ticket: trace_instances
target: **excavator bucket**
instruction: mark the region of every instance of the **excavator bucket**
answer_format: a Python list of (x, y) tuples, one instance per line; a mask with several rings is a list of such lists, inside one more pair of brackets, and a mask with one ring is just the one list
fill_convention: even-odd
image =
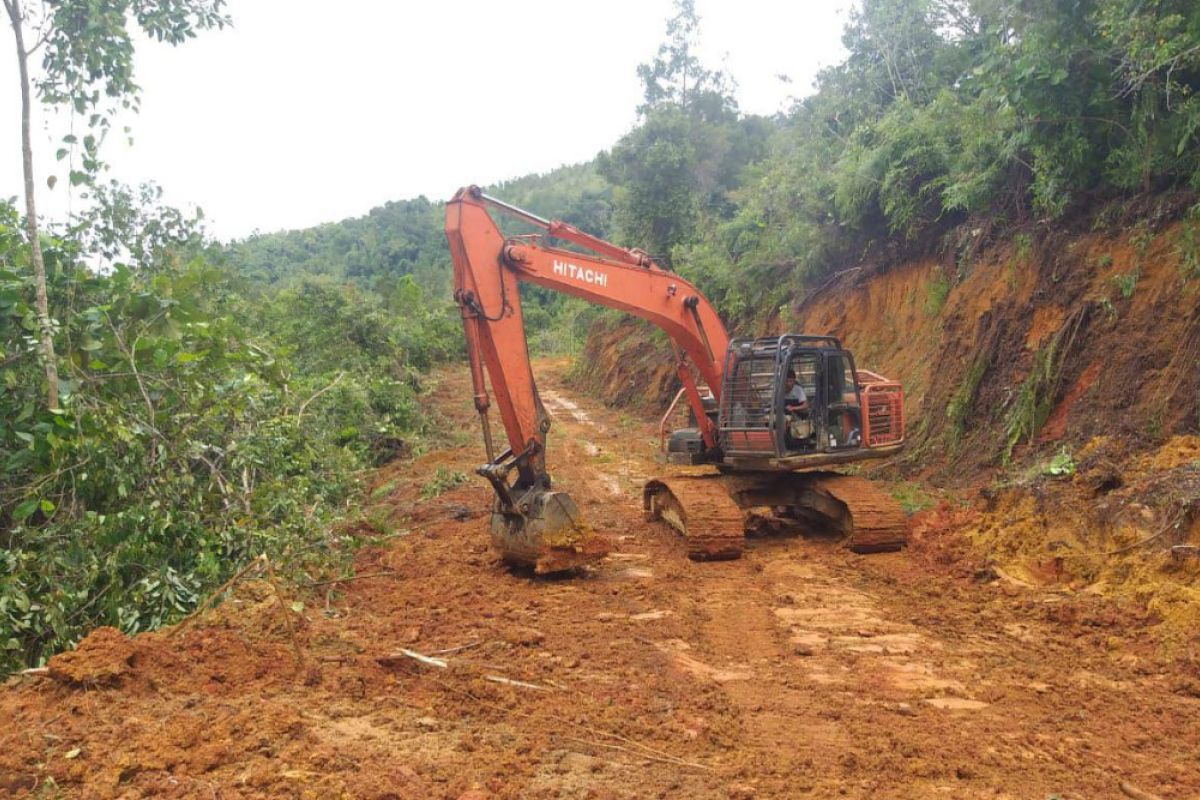
[(531, 491), (522, 498), (517, 508), (506, 510), (498, 498), (494, 505), (491, 518), (491, 537), (493, 546), (507, 563), (533, 568), (537, 575), (570, 571), (597, 561), (608, 552), (604, 540), (592, 533), (583, 521), (576, 505), (565, 491)]

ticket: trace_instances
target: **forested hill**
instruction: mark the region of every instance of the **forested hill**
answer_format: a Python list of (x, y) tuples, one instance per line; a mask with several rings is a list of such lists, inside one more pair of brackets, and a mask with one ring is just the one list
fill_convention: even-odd
[[(229, 257), (244, 275), (270, 283), (287, 283), (306, 276), (323, 275), (347, 280), (365, 287), (384, 290), (399, 279), (409, 275), (429, 298), (448, 297), (451, 274), (443, 229), (443, 204), (457, 187), (447, 186), (445, 196), (432, 201), (424, 197), (390, 202), (371, 210), (367, 215), (306, 229), (256, 235), (229, 245)], [(612, 186), (599, 175), (594, 162), (560, 168), (543, 175), (529, 175), (486, 188), (488, 192), (539, 214), (564, 219), (598, 235), (607, 235), (611, 226)]]

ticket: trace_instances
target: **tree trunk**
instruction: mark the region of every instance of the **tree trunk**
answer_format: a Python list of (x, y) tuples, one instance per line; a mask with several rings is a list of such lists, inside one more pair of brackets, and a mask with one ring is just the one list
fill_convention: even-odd
[(19, 0), (3, 0), (14, 31), (21, 86), (22, 112), (21, 125), (23, 165), (27, 231), (30, 244), (36, 291), (36, 305), (41, 338), (41, 346), (47, 382), (47, 407), (52, 410), (58, 410), (59, 381), (53, 339), (53, 328), (49, 312), (45, 265), (40, 242), (35, 202), (31, 134), (31, 90), (28, 69), (28, 53), (25, 47), (23, 33), (23, 20)]

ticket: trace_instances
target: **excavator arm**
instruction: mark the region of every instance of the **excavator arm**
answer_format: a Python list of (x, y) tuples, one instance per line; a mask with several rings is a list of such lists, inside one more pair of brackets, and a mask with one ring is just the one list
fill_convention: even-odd
[[(577, 511), (563, 493), (551, 493), (545, 457), (550, 420), (539, 398), (528, 353), (518, 283), (525, 281), (643, 318), (664, 331), (675, 345), (679, 373), (707, 447), (716, 448), (716, 429), (706, 413), (697, 384), (697, 377), (719, 395), (728, 335), (714, 308), (692, 284), (658, 265), (644, 252), (625, 249), (586, 234), (567, 224), (542, 218), (490, 197), (474, 186), (460, 189), (447, 205), (445, 228), (454, 266), (454, 295), (462, 316), (473, 385), (475, 406), (481, 417), (489, 463), (478, 470), (493, 484), (497, 497), (492, 523), (493, 540), (510, 560), (535, 564), (545, 572), (550, 568), (543, 558), (548, 548), (576, 549), (577, 540), (567, 529), (580, 527)], [(544, 230), (544, 234), (506, 238), (492, 217), (491, 210), (511, 215)], [(491, 402), (485, 373), (495, 397), (509, 446), (497, 456), (487, 417)], [(548, 512), (554, 519), (537, 516), (547, 506), (564, 502), (570, 505), (564, 512)], [(568, 242), (592, 252), (583, 253), (550, 245), (550, 239)]]

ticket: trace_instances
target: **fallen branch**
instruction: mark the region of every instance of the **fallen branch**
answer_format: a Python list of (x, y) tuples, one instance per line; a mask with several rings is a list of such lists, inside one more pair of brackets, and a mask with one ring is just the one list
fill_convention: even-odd
[(316, 392), (305, 401), (299, 408), (296, 415), (296, 422), (299, 423), (308, 406), (321, 395), (335, 387), (345, 376), (346, 372), (339, 372), (332, 382)]
[(676, 758), (672, 756), (662, 756), (650, 754), (641, 749), (635, 749), (613, 744), (603, 743), (572, 736), (563, 735), (562, 738), (589, 746), (621, 751), (642, 759), (668, 764), (710, 771), (713, 769), (709, 766)]
[[(649, 760), (708, 771), (713, 771), (712, 767), (678, 758), (663, 751), (616, 733), (600, 730), (575, 721), (549, 714), (539, 715), (564, 725), (572, 725), (591, 735), (623, 741), (632, 747), (600, 743), (574, 737), (564, 737), (576, 741), (616, 750), (622, 750)], [(400, 658), (411, 659), (421, 664), (439, 669), (448, 669), (448, 661), (401, 648), (397, 653), (375, 658), (377, 663), (386, 667)], [(506, 714), (533, 719), (539, 716), (502, 707), (478, 697), (468, 691), (457, 688), (441, 680), (434, 678), (437, 683), (450, 692), (464, 696), (480, 705), (501, 711)], [(494, 675), (485, 675), (483, 679), (495, 683), (542, 691), (550, 691), (547, 687)], [(456, 649), (465, 649), (478, 643), (473, 643)]]
[(823, 292), (840, 279), (843, 275), (854, 272), (860, 271), (862, 267), (855, 267), (834, 272), (829, 279), (819, 287), (810, 291), (800, 300), (794, 304), (794, 309), (798, 311), (804, 307), (808, 302)]
[(496, 675), (484, 675), (485, 680), (492, 682), (516, 687), (525, 688), (542, 691), (549, 691), (548, 687), (541, 686), (536, 684), (511, 679)]
[(1188, 557), (1196, 557), (1200, 556), (1200, 546), (1192, 545), (1175, 545), (1170, 549), (1174, 558), (1181, 559)]
[(1158, 796), (1141, 790), (1126, 781), (1120, 781), (1119, 786), (1122, 793), (1134, 800), (1163, 800)]
[(1121, 554), (1146, 545), (1156, 541), (1173, 528), (1177, 528), (1183, 517), (1182, 512), (1171, 519), (1166, 525), (1156, 532), (1129, 545), (1111, 551), (1094, 551), (1078, 553), (1065, 553), (1062, 557), (1088, 557), (1099, 556), (1103, 557)]
[(383, 666), (388, 666), (398, 661), (401, 657), (413, 660), (423, 665), (440, 669), (447, 669), (448, 663), (444, 660), (430, 657), (414, 651), (402, 648), (398, 652), (385, 656), (376, 657), (375, 661)]
[[(389, 666), (396, 662), (401, 657), (413, 660), (425, 666), (441, 669), (446, 669), (450, 666), (446, 660), (429, 656), (407, 649), (400, 649), (397, 653), (376, 658), (376, 662), (384, 666)], [(483, 676), (485, 680), (495, 683), (541, 691), (550, 691), (547, 687), (498, 675), (489, 674)], [(437, 652), (446, 653), (465, 649), (479, 643), (472, 644)]]
[(211, 606), (217, 598), (248, 574), (253, 569), (257, 569), (260, 573), (267, 562), (265, 554), (261, 554), (249, 563), (211, 594), (191, 613), (182, 619), (165, 634), (168, 638), (173, 637), (189, 623)]
[[(480, 706), (492, 709), (508, 716), (514, 716), (527, 719), (539, 719), (577, 728), (591, 735), (621, 741), (631, 746), (629, 752), (651, 760), (674, 764), (707, 771), (714, 771), (713, 767), (675, 757), (671, 754), (620, 734), (598, 729), (570, 719), (551, 714), (536, 714), (500, 706), (476, 695), (469, 691), (453, 686), (446, 682), (436, 678), (431, 678), (448, 691), (469, 699)], [(617, 745), (603, 745), (620, 749)], [(584, 742), (589, 740), (575, 739)]]
[(31, 668), (20, 671), (18, 674), (22, 676), (35, 677), (44, 677), (49, 676), (50, 672), (47, 667), (40, 667), (36, 668)]
[(431, 651), (430, 655), (444, 655), (462, 651), (476, 647), (486, 643), (483, 639), (456, 647), (433, 651)]
[(1020, 579), (1012, 575), (996, 565), (992, 565), (992, 569), (997, 576), (1004, 581), (1012, 585), (1029, 589), (1036, 588), (1034, 584)]
[(296, 636), (295, 628), (291, 610), (285, 606), (283, 596), (278, 584), (273, 567), (264, 554), (262, 557), (268, 573), (268, 579), (271, 585), (277, 602), (277, 606), (284, 619), (294, 653), (295, 665), (297, 673), (305, 667), (305, 660)]
[(307, 587), (314, 587), (344, 583), (371, 578), (393, 576), (399, 574), (394, 571), (386, 571), (384, 572), (369, 573), (341, 578), (309, 582), (303, 585)]

